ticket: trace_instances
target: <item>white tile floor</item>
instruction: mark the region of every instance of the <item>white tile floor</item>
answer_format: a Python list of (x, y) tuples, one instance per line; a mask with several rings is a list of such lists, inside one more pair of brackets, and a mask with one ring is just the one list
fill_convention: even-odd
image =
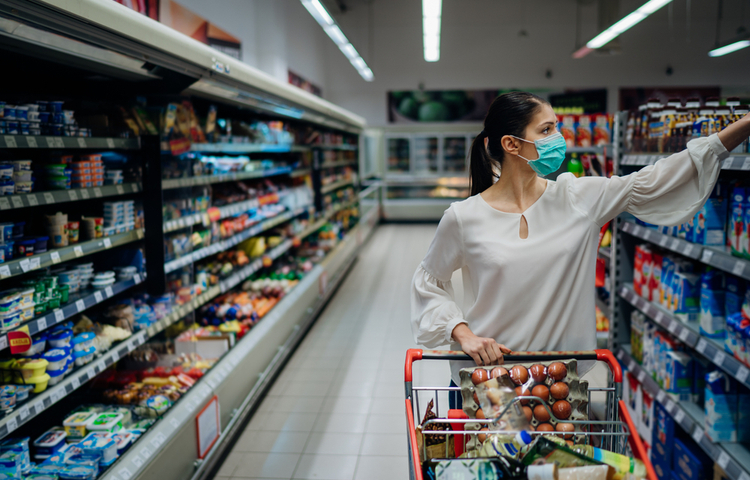
[[(416, 347), (412, 338), (409, 319), (411, 279), (435, 232), (436, 225), (387, 225), (379, 227), (342, 285), (281, 374), (218, 473), (216, 479), (257, 479), (396, 480), (408, 478), (406, 427), (404, 397), (404, 361), (406, 349)], [(449, 383), (448, 362), (425, 362), (415, 365), (414, 376), (442, 386)], [(461, 292), (458, 274), (453, 281)], [(441, 409), (448, 404), (446, 399), (441, 399)]]

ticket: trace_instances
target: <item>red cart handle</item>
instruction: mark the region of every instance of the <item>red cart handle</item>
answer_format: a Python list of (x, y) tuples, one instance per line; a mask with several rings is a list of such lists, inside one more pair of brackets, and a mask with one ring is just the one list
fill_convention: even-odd
[[(504, 355), (504, 359), (509, 362), (551, 361), (556, 360), (570, 359), (603, 361), (608, 364), (612, 372), (615, 383), (622, 383), (622, 370), (619, 363), (611, 351), (604, 349), (598, 349), (591, 351), (549, 352), (516, 352), (512, 354)], [(418, 360), (429, 359), (472, 360), (470, 356), (461, 351), (451, 351), (408, 349), (406, 354), (405, 371), (405, 382), (412, 382), (412, 363)]]

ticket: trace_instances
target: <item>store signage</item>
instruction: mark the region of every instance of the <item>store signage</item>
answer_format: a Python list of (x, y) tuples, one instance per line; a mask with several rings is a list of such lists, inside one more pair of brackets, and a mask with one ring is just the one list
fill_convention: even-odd
[(26, 326), (25, 326), (18, 330), (10, 332), (7, 334), (9, 346), (10, 346), (11, 354), (19, 354), (27, 352), (31, 346), (31, 339)]
[(209, 452), (221, 435), (220, 412), (220, 406), (218, 396), (214, 395), (205, 407), (200, 411), (196, 417), (197, 446), (198, 452), (198, 458), (203, 459)]

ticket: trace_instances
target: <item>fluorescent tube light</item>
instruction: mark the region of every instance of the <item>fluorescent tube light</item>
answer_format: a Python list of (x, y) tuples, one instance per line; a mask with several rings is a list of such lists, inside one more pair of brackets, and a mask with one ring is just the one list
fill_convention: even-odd
[(435, 62), (439, 60), (440, 56), (440, 43), (441, 27), (442, 5), (442, 0), (422, 0), (423, 14), (423, 22), (424, 60), (430, 62)]
[(581, 49), (574, 53), (574, 58), (581, 58), (595, 49), (601, 48), (615, 38), (643, 20), (650, 15), (672, 1), (673, 0), (649, 0), (649, 1), (602, 32), (591, 40), (586, 44), (587, 50)]
[(301, 0), (301, 2), (311, 15), (319, 24), (357, 70), (360, 75), (367, 81), (372, 81), (374, 76), (372, 71), (361, 57), (354, 46), (352, 45), (323, 5), (319, 0)]
[(710, 51), (709, 54), (710, 57), (717, 57), (725, 55), (750, 46), (750, 40), (741, 40), (719, 48)]

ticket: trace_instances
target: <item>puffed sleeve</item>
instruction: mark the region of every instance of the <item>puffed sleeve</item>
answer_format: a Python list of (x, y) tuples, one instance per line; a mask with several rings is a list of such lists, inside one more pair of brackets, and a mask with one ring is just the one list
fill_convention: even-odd
[(579, 209), (586, 213), (592, 221), (601, 226), (622, 212), (627, 212), (646, 222), (667, 226), (681, 224), (692, 218), (707, 200), (719, 176), (722, 162), (729, 154), (716, 134), (689, 141), (686, 150), (672, 155), (627, 176), (599, 177), (583, 177), (569, 183), (569, 187)]
[(463, 313), (455, 302), (451, 279), (453, 272), (463, 267), (463, 246), (460, 222), (452, 206), (443, 215), (427, 254), (415, 273), (412, 284), (411, 301), (411, 324), (415, 342), (428, 348), (433, 348), (450, 343), (453, 329), (460, 323), (467, 323), (463, 317)]

